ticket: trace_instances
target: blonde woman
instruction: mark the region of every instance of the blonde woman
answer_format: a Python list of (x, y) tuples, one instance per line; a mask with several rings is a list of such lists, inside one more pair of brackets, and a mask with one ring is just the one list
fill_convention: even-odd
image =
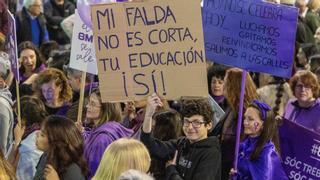
[(126, 138), (122, 138), (117, 140), (110, 144), (104, 153), (101, 161), (97, 171), (92, 180), (103, 180), (101, 179), (115, 180), (124, 172), (128, 170), (133, 169), (138, 170), (142, 172), (147, 172), (150, 166), (150, 160), (151, 162), (150, 156), (147, 149), (140, 141)]

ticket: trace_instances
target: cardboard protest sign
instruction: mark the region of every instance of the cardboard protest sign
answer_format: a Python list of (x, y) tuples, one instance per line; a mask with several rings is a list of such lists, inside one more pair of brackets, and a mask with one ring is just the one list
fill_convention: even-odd
[(297, 23), (298, 11), (296, 8), (283, 5), (279, 5), (262, 1), (250, 0), (217, 1), (213, 0), (204, 0), (202, 12), (205, 43), (205, 49), (207, 58), (219, 63), (237, 67), (248, 70), (267, 73), (277, 76), (286, 77), (290, 77), (291, 74), (294, 56), (295, 36)]
[(9, 15), (8, 24), (9, 22), (9, 30), (7, 36), (6, 47), (8, 50), (9, 57), (11, 64), (11, 69), (14, 75), (15, 79), (19, 82), (19, 73), (18, 60), (17, 45), (16, 30), (16, 26), (15, 19), (13, 15), (8, 9), (7, 11)]
[(92, 7), (93, 29), (101, 93), (103, 101), (119, 101), (137, 99), (135, 100), (143, 99), (154, 92), (167, 99), (174, 99), (181, 96), (208, 96), (206, 73), (206, 68), (200, 6), (199, 1), (189, 0), (170, 0), (156, 1), (152, 1), (93, 5)]
[(290, 180), (291, 179), (320, 179), (320, 134), (317, 134), (293, 122), (288, 120), (284, 120), (283, 124), (279, 130), (280, 139), (281, 151), (283, 162), (283, 166)]
[(79, 15), (77, 9), (75, 12), (75, 17), (73, 33), (72, 38), (72, 43), (70, 59), (70, 67), (77, 70), (87, 72), (93, 74), (98, 74), (97, 64), (95, 55), (95, 51), (93, 41), (93, 34), (91, 29), (87, 27), (81, 19)]

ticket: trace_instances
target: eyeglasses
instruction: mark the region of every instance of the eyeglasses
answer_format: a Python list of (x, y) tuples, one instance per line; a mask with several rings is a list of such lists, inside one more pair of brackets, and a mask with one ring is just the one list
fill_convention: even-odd
[(202, 124), (205, 124), (205, 122), (201, 122), (196, 120), (194, 121), (189, 121), (185, 119), (181, 122), (183, 123), (183, 127), (189, 127), (190, 124), (192, 124), (192, 127), (195, 128), (200, 128)]
[(308, 85), (298, 84), (295, 86), (296, 89), (301, 90), (304, 88), (306, 90), (311, 90), (311, 86)]

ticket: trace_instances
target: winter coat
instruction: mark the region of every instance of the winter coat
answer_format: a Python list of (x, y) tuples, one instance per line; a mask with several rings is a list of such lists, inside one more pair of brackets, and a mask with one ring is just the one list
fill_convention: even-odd
[(13, 130), (14, 118), (12, 106), (13, 104), (11, 97), (12, 96), (8, 88), (2, 88), (4, 89), (0, 89), (0, 151), (1, 149), (3, 153), (6, 154), (9, 149), (9, 148), (13, 141)]

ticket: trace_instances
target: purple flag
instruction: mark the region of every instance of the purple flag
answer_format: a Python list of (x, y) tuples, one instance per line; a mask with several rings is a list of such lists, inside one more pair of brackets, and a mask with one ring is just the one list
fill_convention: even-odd
[(9, 10), (7, 10), (9, 15), (9, 19), (8, 24), (9, 22), (9, 29), (8, 36), (6, 44), (6, 48), (7, 47), (10, 60), (11, 64), (11, 69), (13, 73), (16, 80), (19, 81), (20, 81), (19, 76), (19, 70), (17, 52), (17, 48), (16, 29), (16, 25), (14, 16), (13, 16)]
[(279, 131), (280, 139), (281, 151), (283, 162), (283, 166), (289, 178), (289, 179), (302, 180), (320, 179), (320, 134), (317, 134), (293, 122), (288, 120), (284, 120), (283, 125), (280, 126)]
[(203, 27), (205, 45), (206, 57), (215, 62), (241, 68), (250, 71), (262, 72), (283, 77), (291, 77), (292, 68), (294, 56), (295, 34), (296, 32), (298, 12), (297, 8), (254, 0), (234, 0), (230, 1), (224, 0), (204, 0), (204, 4), (202, 9)]

